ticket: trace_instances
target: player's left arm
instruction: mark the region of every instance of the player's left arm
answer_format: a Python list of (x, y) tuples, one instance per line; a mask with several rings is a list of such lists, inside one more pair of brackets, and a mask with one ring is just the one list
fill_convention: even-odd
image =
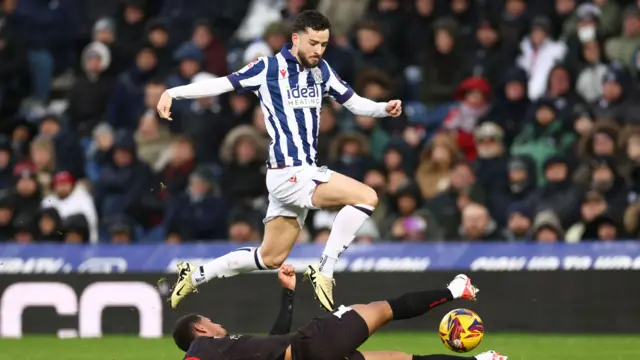
[(277, 318), (269, 334), (272, 335), (278, 335), (287, 334), (290, 332), (293, 312), (294, 293), (296, 284), (296, 275), (293, 266), (284, 263), (278, 271), (278, 278), (283, 288), (280, 310)]
[(378, 118), (388, 117), (389, 116), (396, 117), (400, 115), (402, 111), (402, 102), (399, 100), (392, 100), (388, 102), (376, 102), (362, 97), (355, 93), (354, 91), (345, 81), (341, 80), (335, 71), (325, 62), (325, 64), (329, 70), (329, 78), (327, 82), (328, 91), (329, 95), (355, 115)]

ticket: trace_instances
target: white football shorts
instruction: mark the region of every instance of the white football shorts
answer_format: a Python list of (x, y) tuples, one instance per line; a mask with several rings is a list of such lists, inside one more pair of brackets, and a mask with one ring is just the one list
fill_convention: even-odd
[(296, 218), (301, 228), (303, 227), (309, 209), (318, 209), (312, 205), (312, 196), (318, 184), (328, 183), (333, 172), (325, 166), (321, 167), (311, 166), (298, 166), (296, 167), (288, 167), (280, 169), (268, 169), (266, 177), (266, 185), (269, 192), (269, 203), (265, 219), (262, 221), (266, 224), (269, 221), (280, 216)]

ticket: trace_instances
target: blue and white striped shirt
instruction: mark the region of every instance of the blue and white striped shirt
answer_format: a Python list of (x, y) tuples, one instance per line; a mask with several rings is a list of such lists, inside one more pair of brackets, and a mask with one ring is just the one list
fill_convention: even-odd
[(290, 52), (291, 45), (285, 45), (279, 53), (271, 57), (262, 57), (227, 77), (238, 92), (251, 91), (258, 95), (265, 118), (266, 128), (272, 140), (270, 144), (267, 164), (268, 168), (279, 168), (288, 166), (315, 165), (317, 156), (317, 144), (319, 132), (319, 120), (323, 97), (330, 96), (342, 105), (351, 98), (354, 93), (350, 86), (339, 77), (326, 61), (321, 60), (317, 67), (309, 69), (303, 67)]

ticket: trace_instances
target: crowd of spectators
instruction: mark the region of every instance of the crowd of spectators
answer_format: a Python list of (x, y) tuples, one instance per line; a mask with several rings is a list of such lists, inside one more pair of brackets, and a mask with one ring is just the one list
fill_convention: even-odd
[[(192, 101), (174, 101), (172, 123), (158, 118), (154, 107), (165, 89), (228, 74), (261, 56), (275, 55), (290, 38), (291, 20), (304, 9), (317, 8), (332, 20), (332, 36), (324, 57), (360, 95), (380, 102), (396, 98), (404, 100), (404, 116), (397, 119), (356, 117), (327, 98), (321, 113), (318, 163), (370, 185), (381, 199), (372, 217), (357, 234), (357, 241), (507, 241), (574, 242), (638, 238), (640, 227), (640, 0), (349, 0), (0, 0), (0, 240), (22, 242), (113, 242), (260, 241), (267, 201), (265, 159), (269, 140), (260, 106), (254, 94), (232, 94)], [(335, 212), (312, 211), (299, 242), (326, 242)]]

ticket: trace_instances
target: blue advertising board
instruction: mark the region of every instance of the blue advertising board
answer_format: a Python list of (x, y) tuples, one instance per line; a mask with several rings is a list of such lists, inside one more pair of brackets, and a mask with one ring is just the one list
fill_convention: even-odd
[[(337, 271), (363, 272), (451, 270), (472, 271), (542, 271), (565, 270), (640, 270), (640, 241), (594, 242), (571, 244), (497, 243), (427, 243), (423, 244), (389, 243), (370, 245), (352, 245), (342, 256), (337, 265)], [(245, 245), (225, 243), (194, 243), (181, 245), (151, 244), (127, 245), (64, 245), (48, 244), (28, 245), (8, 244), (0, 245), (0, 274), (33, 273), (107, 273), (130, 272), (138, 273), (153, 272), (174, 272), (176, 263), (184, 260), (197, 264), (204, 263)], [(295, 266), (298, 271), (303, 271), (306, 265), (317, 261), (323, 249), (321, 245), (301, 244), (295, 246), (286, 262)]]

